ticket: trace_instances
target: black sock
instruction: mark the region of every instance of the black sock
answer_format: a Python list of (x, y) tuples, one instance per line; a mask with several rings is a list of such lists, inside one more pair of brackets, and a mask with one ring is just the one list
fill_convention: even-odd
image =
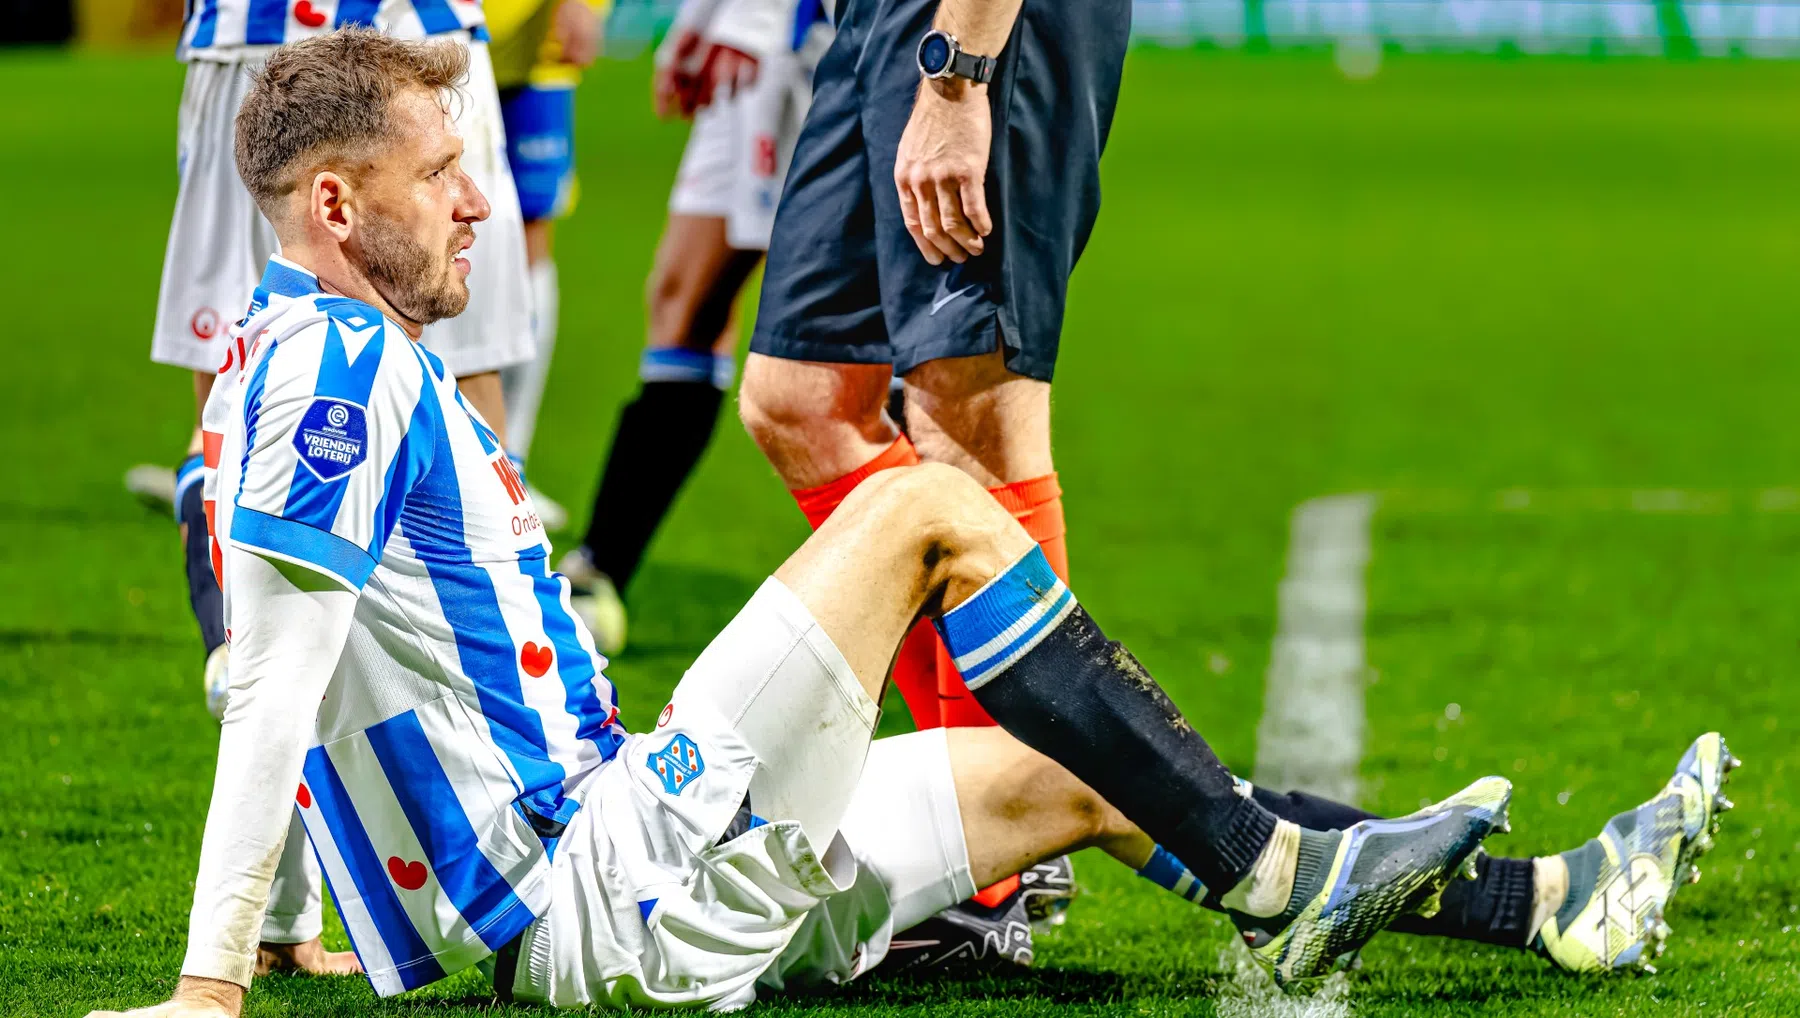
[(1300, 791), (1277, 793), (1259, 786), (1253, 788), (1252, 797), (1261, 805), (1280, 819), (1287, 820), (1303, 828), (1321, 831), (1346, 829), (1363, 820), (1376, 818), (1377, 815), (1323, 797)]
[(1455, 938), (1514, 948), (1527, 947), (1533, 913), (1535, 870), (1531, 859), (1500, 858), (1477, 853), (1475, 860), (1478, 877), (1475, 881), (1452, 880), (1443, 893), (1439, 912), (1430, 918), (1414, 915), (1403, 916), (1393, 922), (1390, 929), (1410, 934)]
[[(1439, 912), (1430, 918), (1413, 915), (1401, 916), (1389, 928), (1411, 934), (1471, 940), (1508, 947), (1525, 947), (1533, 912), (1535, 871), (1530, 859), (1495, 858), (1479, 852), (1475, 857), (1478, 877), (1475, 881), (1454, 880), (1444, 889)], [(1378, 815), (1319, 796), (1297, 791), (1276, 793), (1257, 786), (1252, 797), (1278, 817), (1314, 830), (1343, 829)]]
[(1136, 659), (1122, 645), (1108, 640), (1035, 548), (975, 595), (936, 621), (940, 632), (976, 700), (1012, 735), (1066, 767), (1181, 860), (1210, 888), (1231, 889), (1249, 873), (1274, 830), (1277, 818), (1239, 791), (1231, 774)]
[(623, 409), (603, 471), (583, 543), (595, 567), (623, 591), (637, 570), (647, 546), (680, 489), (706, 449), (715, 427), (725, 393), (709, 379), (704, 381), (672, 380), (644, 381), (636, 398)]
[(178, 471), (177, 514), (179, 522), (186, 527), (184, 554), (191, 609), (199, 626), (207, 655), (225, 642), (222, 594), (212, 567), (210, 537), (204, 510), (204, 491), (199, 479), (199, 456), (187, 460)]

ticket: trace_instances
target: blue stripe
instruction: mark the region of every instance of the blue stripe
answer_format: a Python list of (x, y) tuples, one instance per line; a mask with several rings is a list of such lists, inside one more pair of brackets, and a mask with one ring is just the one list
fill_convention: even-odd
[(718, 384), (717, 380), (721, 373), (721, 359), (724, 363), (725, 384), (721, 387), (728, 387), (735, 364), (730, 355), (718, 356), (711, 353), (680, 348), (654, 348), (644, 351), (640, 361), (639, 378), (644, 381), (676, 381)]
[(268, 44), (277, 45), (285, 42), (288, 14), (287, 0), (249, 0), (244, 42), (250, 45)]
[[(474, 564), (464, 538), (461, 495), (452, 455), (435, 456), (429, 472), (416, 488), (431, 504), (431, 513), (401, 513), (400, 529), (427, 570), (446, 621), (451, 625), (461, 669), (475, 684), (480, 707), (496, 743), (507, 756), (524, 787), (517, 801), (543, 816), (554, 816), (559, 806), (565, 769), (549, 759), (547, 739), (537, 712), (524, 704), (518, 654), (504, 625), (496, 590), (487, 572)], [(434, 418), (434, 448), (451, 449), (442, 415)]]
[(245, 433), (244, 447), (239, 466), (239, 486), (233, 500), (242, 494), (244, 481), (247, 475), (250, 452), (255, 446), (257, 428), (270, 364), (280, 351), (278, 347), (267, 350), (259, 361), (246, 388), (244, 411)]
[[(359, 302), (347, 302), (351, 307), (329, 306), (327, 301), (319, 299), (318, 304), (329, 316), (317, 373), (313, 388), (314, 396), (344, 400), (367, 409), (382, 358), (387, 330), (378, 313)], [(321, 479), (302, 461), (295, 463), (282, 516), (327, 530), (334, 529), (340, 508), (349, 488), (348, 481), (341, 476), (329, 482)], [(340, 330), (340, 325), (368, 327), (370, 317), (376, 325), (376, 331), (352, 364)]]
[(173, 514), (179, 522), (182, 515), (182, 502), (188, 491), (195, 485), (204, 482), (204, 457), (200, 454), (195, 454), (183, 460), (176, 470), (173, 503)]
[(413, 0), (413, 5), (426, 34), (431, 35), (462, 30), (463, 26), (446, 0)]
[(405, 433), (384, 481), (381, 498), (375, 510), (375, 529), (366, 553), (373, 559), (379, 560), (389, 537), (399, 522), (406, 505), (406, 498), (427, 474), (435, 457), (437, 447), (433, 439), (438, 430), (433, 423), (441, 417), (437, 395), (425, 374), (425, 367), (421, 362), (421, 391)]
[(1073, 598), (1072, 590), (1065, 588), (1061, 597), (1018, 637), (963, 676), (966, 685), (979, 684), (986, 676), (1005, 665), (1016, 655), (1032, 648), (1060, 621), (1058, 615)]
[(235, 544), (260, 549), (311, 564), (340, 577), (359, 589), (366, 583), (378, 560), (352, 543), (330, 532), (299, 522), (267, 514), (239, 505), (232, 512), (230, 539)]
[[(256, 292), (265, 296), (269, 293), (273, 293), (297, 299), (320, 291), (316, 275), (270, 258)], [(208, 0), (209, 5), (217, 0)]]
[[(366, 910), (406, 989), (413, 989), (444, 978), (445, 974), (402, 906), (386, 872), (385, 863), (372, 844), (338, 774), (323, 747), (315, 747), (308, 752), (303, 772), (319, 812), (354, 884), (354, 893), (348, 903)], [(334, 899), (343, 904), (345, 889), (334, 889)]]
[[(530, 579), (542, 614), (543, 627), (555, 651), (557, 668), (565, 689), (565, 700), (569, 713), (578, 719), (577, 737), (593, 742), (604, 760), (612, 760), (624, 740), (622, 733), (607, 722), (614, 715), (610, 705), (616, 694), (611, 685), (598, 671), (593, 658), (581, 644), (575, 620), (563, 607), (566, 579), (547, 573), (543, 557), (522, 558), (519, 564), (521, 573)], [(598, 683), (606, 683), (606, 698), (602, 698)]]
[[(456, 399), (458, 404), (467, 416), (475, 431), (485, 453), (490, 456), (500, 449), (498, 436), (489, 428), (482, 424), (475, 416), (464, 399), (460, 390), (456, 390)], [(423, 347), (414, 346), (423, 352)]]
[(334, 28), (340, 28), (353, 25), (364, 26), (373, 25), (379, 8), (380, 0), (340, 0), (336, 13)]
[(204, 0), (196, 27), (189, 43), (190, 48), (205, 48), (213, 45), (216, 33), (218, 17), (218, 0)]
[(512, 887), (481, 851), (480, 840), (416, 715), (410, 711), (365, 729), (365, 734), (420, 845), (437, 882), (467, 922), (489, 948), (497, 949), (509, 942), (537, 917), (514, 893)]
[[(1179, 859), (1159, 844), (1155, 846), (1149, 861), (1141, 868), (1136, 871), (1138, 875), (1172, 892), (1180, 894), (1185, 900), (1194, 901), (1204, 895), (1206, 888)], [(1179, 890), (1184, 877), (1189, 884), (1185, 891)]]
[(960, 657), (983, 646), (996, 638), (1038, 606), (1045, 593), (1055, 589), (1060, 582), (1040, 549), (1034, 548), (973, 596), (941, 617), (937, 622), (947, 648), (953, 657)]
[(491, 41), (491, 36), (485, 24), (480, 24), (471, 29), (471, 41), (487, 43)]

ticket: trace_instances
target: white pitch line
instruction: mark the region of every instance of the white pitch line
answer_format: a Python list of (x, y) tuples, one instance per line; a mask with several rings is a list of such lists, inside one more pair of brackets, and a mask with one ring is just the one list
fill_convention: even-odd
[(1264, 712), (1258, 731), (1254, 783), (1277, 791), (1303, 790), (1347, 803), (1356, 803), (1365, 724), (1364, 575), (1370, 552), (1370, 522), (1378, 500), (1373, 494), (1361, 493), (1312, 498), (1293, 512), (1286, 572), (1279, 589), (1279, 619), (1267, 677)]

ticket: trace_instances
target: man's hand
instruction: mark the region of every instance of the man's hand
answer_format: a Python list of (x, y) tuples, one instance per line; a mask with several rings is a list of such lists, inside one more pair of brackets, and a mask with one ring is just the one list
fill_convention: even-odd
[(351, 975), (363, 973), (363, 967), (354, 952), (327, 952), (318, 937), (303, 943), (293, 944), (280, 944), (265, 942), (259, 945), (255, 973), (258, 977), (273, 972), (287, 972), (314, 975)]
[(666, 52), (668, 56), (667, 62), (660, 62), (653, 77), (653, 110), (659, 118), (667, 120), (678, 116), (684, 119), (692, 116), (700, 66), (700, 48), (703, 40), (699, 33), (682, 29)]
[(932, 265), (941, 265), (946, 258), (959, 264), (982, 252), (993, 225), (985, 199), (985, 176), (988, 164), (992, 129), (987, 87), (962, 80), (936, 81), (922, 81), (915, 106), (900, 141), (895, 164), (895, 180), (904, 223), (923, 256)]
[(170, 1000), (162, 1004), (125, 1012), (91, 1011), (87, 1018), (238, 1018), (241, 1012), (244, 989), (236, 984), (226, 981), (183, 976)]
[(759, 71), (759, 61), (756, 56), (730, 46), (714, 43), (708, 49), (700, 70), (696, 108), (702, 108), (718, 100), (731, 98), (755, 84)]
[(562, 0), (553, 16), (552, 32), (560, 47), (560, 56), (563, 63), (581, 67), (589, 66), (598, 57), (603, 40), (603, 26), (598, 14), (586, 0)]

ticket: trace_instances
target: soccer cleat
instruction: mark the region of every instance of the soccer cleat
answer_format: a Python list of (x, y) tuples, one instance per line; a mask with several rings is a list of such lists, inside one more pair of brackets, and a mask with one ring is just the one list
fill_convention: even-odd
[(627, 615), (623, 601), (610, 578), (595, 569), (585, 548), (576, 548), (567, 553), (559, 563), (558, 570), (569, 580), (571, 587), (570, 604), (590, 630), (598, 650), (604, 655), (615, 656), (625, 648), (627, 633)]
[(551, 498), (535, 486), (527, 482), (527, 492), (540, 521), (548, 533), (562, 530), (568, 523), (569, 517), (566, 508)]
[(208, 655), (203, 674), (203, 679), (207, 710), (217, 720), (222, 721), (228, 703), (230, 682), (229, 673), (229, 644), (221, 644)]
[(1319, 888), (1284, 927), (1269, 929), (1282, 921), (1233, 914), (1254, 957), (1271, 972), (1278, 986), (1290, 990), (1324, 976), (1357, 952), (1372, 937), (1404, 913), (1435, 914), (1442, 891), (1451, 880), (1465, 875), (1465, 865), (1487, 836), (1504, 824), (1512, 786), (1504, 777), (1481, 778), (1452, 797), (1402, 818), (1363, 820), (1343, 832)]
[(148, 507), (168, 515), (173, 515), (176, 484), (176, 474), (174, 470), (154, 464), (138, 464), (127, 471), (124, 477), (124, 487)]
[(1020, 873), (1020, 890), (1028, 918), (1034, 925), (1057, 926), (1066, 922), (1068, 908), (1079, 890), (1074, 881), (1072, 859), (1064, 855), (1037, 864)]
[(1031, 965), (1033, 958), (1032, 931), (1022, 891), (1017, 891), (990, 909), (970, 899), (959, 903), (894, 936), (879, 968), (887, 972), (936, 969), (1001, 968)]
[(1707, 733), (1690, 745), (1669, 782), (1647, 803), (1610, 819), (1598, 837), (1563, 855), (1569, 871), (1569, 892), (1561, 909), (1543, 924), (1533, 946), (1563, 969), (1576, 972), (1609, 971), (1635, 968), (1654, 973), (1653, 960), (1663, 953), (1670, 930), (1663, 914), (1681, 884), (1698, 882), (1701, 873), (1694, 860), (1712, 848), (1723, 814), (1734, 806), (1721, 792), (1728, 774), (1742, 763), (1730, 755), (1719, 733)]

